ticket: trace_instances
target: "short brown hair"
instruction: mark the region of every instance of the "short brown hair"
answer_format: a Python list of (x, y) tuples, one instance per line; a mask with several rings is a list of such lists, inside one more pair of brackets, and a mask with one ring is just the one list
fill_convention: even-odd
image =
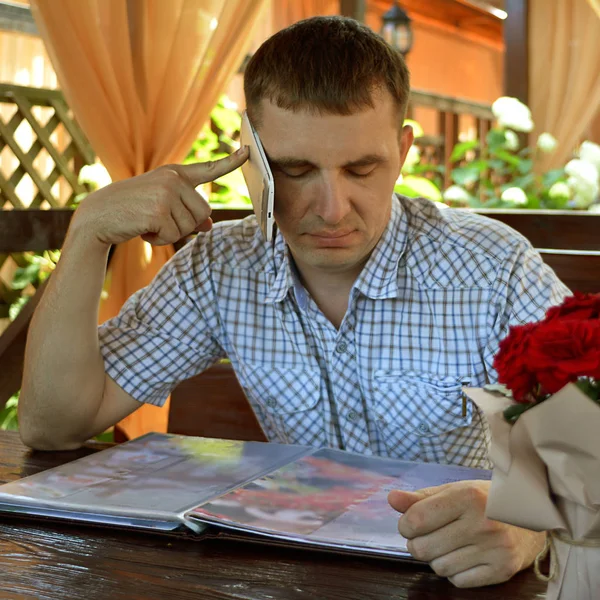
[(265, 98), (281, 108), (294, 111), (307, 110), (319, 113), (347, 115), (373, 106), (373, 91), (386, 88), (397, 104), (401, 123), (404, 118), (409, 95), (409, 73), (402, 55), (369, 28), (350, 18), (334, 16), (330, 17), (315, 17), (298, 22), (278, 32), (264, 42), (250, 60), (244, 72), (244, 89), (249, 116), (256, 126), (261, 122), (260, 104)]

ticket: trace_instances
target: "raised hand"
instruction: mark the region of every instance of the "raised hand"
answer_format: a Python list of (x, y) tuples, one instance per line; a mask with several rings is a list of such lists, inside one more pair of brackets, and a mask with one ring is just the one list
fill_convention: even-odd
[(213, 180), (241, 166), (248, 158), (248, 147), (243, 147), (235, 153), (218, 161), (183, 165), (166, 165), (139, 176), (114, 183), (91, 194), (83, 202), (75, 214), (73, 226), (104, 245), (118, 244), (139, 236), (154, 245), (164, 245), (173, 243), (194, 232), (210, 230), (212, 223), (210, 219), (211, 209), (206, 199), (195, 188), (199, 185)]

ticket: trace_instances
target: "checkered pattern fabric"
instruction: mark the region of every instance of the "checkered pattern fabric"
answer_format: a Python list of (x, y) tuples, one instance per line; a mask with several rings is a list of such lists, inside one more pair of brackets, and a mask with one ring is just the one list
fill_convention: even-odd
[(569, 292), (524, 238), (501, 223), (461, 211), (441, 208), (427, 200), (393, 197), (391, 221), (352, 289), (347, 312), (339, 330), (332, 326), (300, 283), (281, 233), (271, 245), (264, 242), (254, 216), (241, 221), (219, 223), (180, 250), (149, 285), (132, 296), (117, 317), (100, 326), (99, 333), (107, 374), (138, 401), (160, 405), (177, 383), (204, 370), (222, 357), (228, 357), (269, 440), (340, 448), (355, 452), (488, 468), (489, 431), (483, 415), (461, 395), (462, 385), (479, 386), (497, 380), (491, 361), (510, 326), (540, 319), (548, 307), (559, 302)]

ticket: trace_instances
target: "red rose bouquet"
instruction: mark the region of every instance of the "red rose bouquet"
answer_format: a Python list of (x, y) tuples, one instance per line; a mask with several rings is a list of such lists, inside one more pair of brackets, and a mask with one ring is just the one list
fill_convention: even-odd
[(558, 306), (550, 309), (542, 322), (512, 327), (509, 334), (500, 344), (500, 350), (495, 359), (494, 366), (498, 373), (498, 380), (508, 388), (517, 403), (505, 409), (505, 418), (512, 423), (525, 411), (555, 394), (568, 384), (573, 383), (593, 401), (599, 402), (600, 392), (600, 294), (590, 295), (576, 293)]
[(500, 383), (505, 386), (504, 394), (498, 395), (499, 386), (488, 386), (488, 390), (466, 390), (468, 394), (487, 415), (492, 434), (490, 457), (495, 466), (487, 507), (487, 517), (533, 530), (549, 532), (544, 554), (550, 552), (550, 573), (544, 577), (536, 564), (537, 575), (549, 582), (547, 600), (589, 600), (600, 597), (600, 295), (576, 294), (550, 310), (542, 321), (511, 328), (508, 336), (502, 341), (494, 363)]

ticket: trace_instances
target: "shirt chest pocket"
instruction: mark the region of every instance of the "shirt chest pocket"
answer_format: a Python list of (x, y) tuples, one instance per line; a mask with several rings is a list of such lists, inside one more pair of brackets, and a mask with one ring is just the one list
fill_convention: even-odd
[(448, 449), (445, 445), (448, 436), (457, 430), (469, 426), (472, 420), (472, 407), (464, 398), (461, 387), (470, 381), (468, 377), (438, 376), (430, 373), (410, 371), (392, 371), (378, 370), (374, 372), (373, 382), (372, 409), (375, 415), (377, 426), (387, 448), (389, 455), (403, 458), (407, 460), (422, 460), (440, 462), (446, 462)]
[(269, 440), (285, 443), (313, 446), (325, 446), (325, 421), (324, 408), (320, 392), (320, 373), (316, 370), (263, 365), (251, 365), (245, 369), (245, 375), (242, 384), (266, 433)]

